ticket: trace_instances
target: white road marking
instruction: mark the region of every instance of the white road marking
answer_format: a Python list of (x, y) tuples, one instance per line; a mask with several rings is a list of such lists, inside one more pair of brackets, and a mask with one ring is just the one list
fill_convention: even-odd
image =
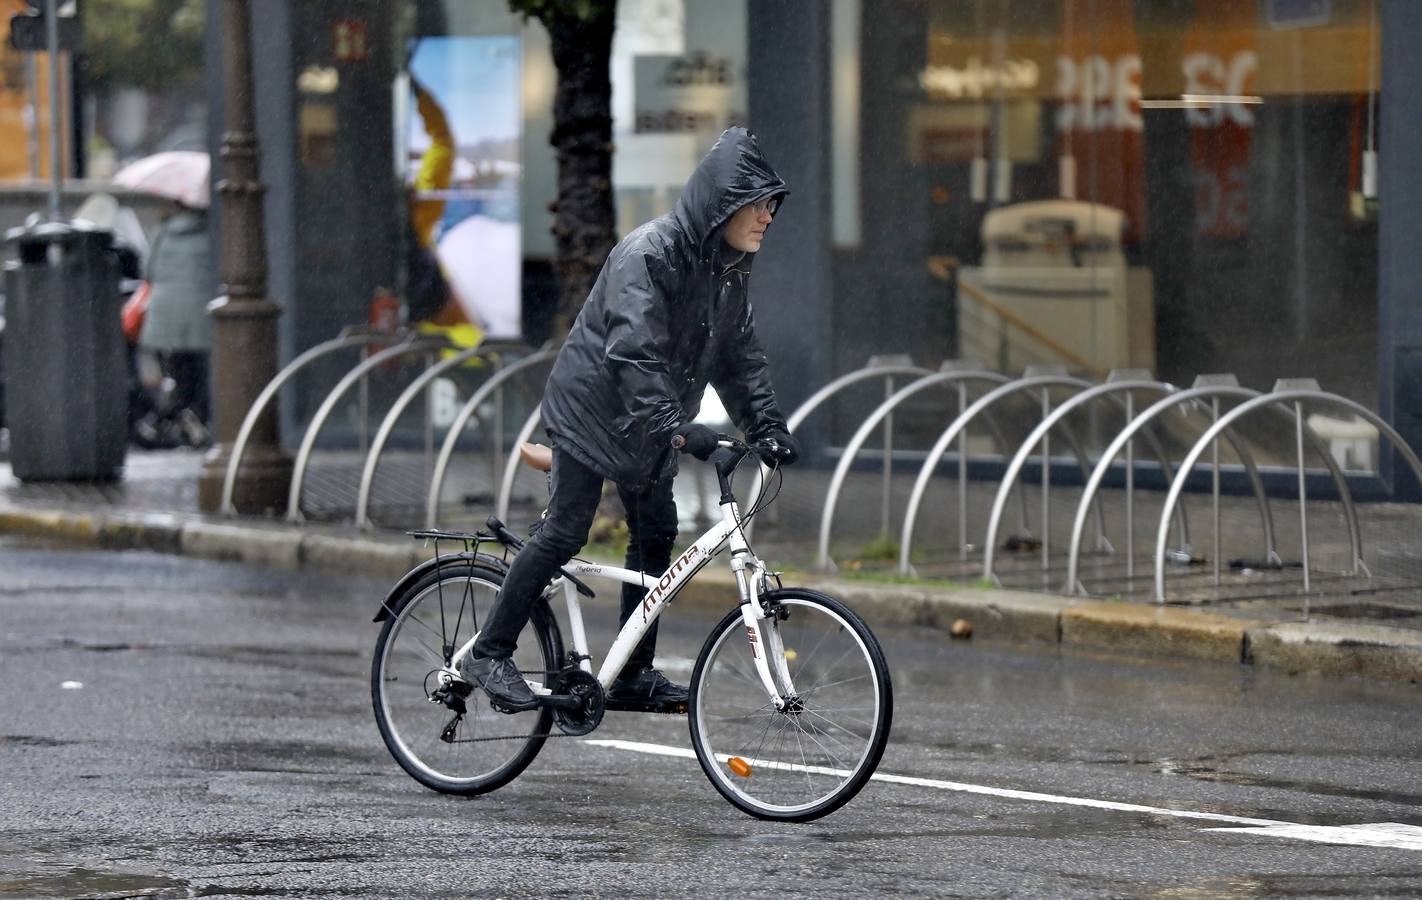
[[(1267, 836), (1328, 843), (1416, 850), (1422, 850), (1422, 828), (1398, 823), (1384, 823), (1343, 826), (1318, 826), (1189, 810), (1183, 810), (985, 786), (877, 772), (870, 779), (889, 783), (1037, 802), (1167, 816), (1184, 819), (1231, 823), (1240, 827), (1203, 829), (1214, 832), (1259, 834)], [(696, 754), (691, 748), (612, 739), (588, 739), (583, 743), (604, 748), (694, 760)], [(823, 767), (804, 767), (792, 764), (791, 768), (828, 774), (834, 771)]]
[(1418, 850), (1422, 850), (1422, 827), (1398, 823), (1382, 823), (1339, 826), (1318, 826), (1281, 823), (1273, 826), (1238, 828), (1213, 828), (1204, 830), (1231, 833), (1249, 833), (1327, 843)]

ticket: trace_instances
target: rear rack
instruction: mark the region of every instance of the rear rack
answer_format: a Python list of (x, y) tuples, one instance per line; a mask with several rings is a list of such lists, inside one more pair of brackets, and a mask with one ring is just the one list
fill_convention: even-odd
[(417, 530), (405, 532), (408, 536), (418, 539), (449, 540), (456, 540), (468, 542), (478, 542), (493, 541), (497, 538), (492, 534), (484, 532), (478, 532), (448, 531), (436, 529)]
[[(406, 532), (410, 536), (417, 539), (448, 540), (456, 540), (474, 544), (476, 550), (479, 543), (489, 541), (495, 541), (517, 552), (525, 546), (525, 542), (514, 533), (497, 517), (492, 515), (485, 521), (491, 532), (478, 532), (448, 531), (436, 529), (425, 529)], [(582, 596), (592, 598), (596, 596), (594, 591), (565, 568), (560, 568), (560, 574), (571, 582)]]

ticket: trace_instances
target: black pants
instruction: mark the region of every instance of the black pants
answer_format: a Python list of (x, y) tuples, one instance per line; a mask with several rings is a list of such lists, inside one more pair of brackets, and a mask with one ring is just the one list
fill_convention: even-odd
[[(558, 569), (567, 563), (585, 543), (601, 497), (603, 478), (557, 447), (553, 448), (552, 491), (546, 519), (513, 561), (496, 604), (484, 623), (473, 651), (476, 656), (511, 656), (534, 602)], [(648, 587), (667, 569), (679, 528), (671, 481), (654, 482), (642, 491), (631, 491), (619, 486), (619, 494), (628, 516), (629, 538), (626, 567), (648, 573)], [(622, 670), (630, 675), (652, 665), (657, 630), (654, 622)], [(637, 585), (623, 584), (620, 623), (624, 623), (645, 597), (646, 589)]]
[(165, 368), (175, 383), (172, 399), (172, 410), (176, 412), (186, 407), (192, 410), (205, 425), (211, 423), (208, 353), (204, 351), (171, 351), (164, 355)]

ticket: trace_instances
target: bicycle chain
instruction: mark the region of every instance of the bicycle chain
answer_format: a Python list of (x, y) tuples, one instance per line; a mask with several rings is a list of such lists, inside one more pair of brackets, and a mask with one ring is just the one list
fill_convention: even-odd
[(543, 735), (516, 735), (493, 737), (470, 738), (448, 741), (449, 744), (475, 743), (512, 740), (535, 740), (542, 739), (576, 737), (560, 732), (550, 732)]
[[(551, 730), (543, 735), (514, 735), (493, 737), (469, 738), (449, 741), (450, 744), (475, 743), (514, 740), (525, 740), (579, 737), (583, 737), (587, 735), (571, 735)], [(647, 715), (680, 719), (686, 714), (657, 712), (655, 713), (641, 713)]]

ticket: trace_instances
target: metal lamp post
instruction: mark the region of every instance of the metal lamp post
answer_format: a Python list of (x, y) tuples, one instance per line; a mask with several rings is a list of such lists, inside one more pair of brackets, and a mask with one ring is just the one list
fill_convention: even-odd
[[(267, 264), (263, 223), (263, 186), (259, 171), (259, 144), (255, 130), (248, 0), (221, 0), (221, 30), (225, 127), (220, 153), (221, 177), (216, 190), (221, 207), (220, 294), (207, 308), (214, 319), (213, 374), (217, 444), (206, 458), (199, 480), (199, 509), (216, 512), (221, 505), (225, 473), (232, 446), (247, 410), (278, 368), (277, 318), (282, 308), (266, 297)], [(234, 507), (245, 512), (284, 512), (293, 464), (280, 445), (276, 412), (273, 407), (258, 420), (250, 435), (237, 476), (233, 498)]]

